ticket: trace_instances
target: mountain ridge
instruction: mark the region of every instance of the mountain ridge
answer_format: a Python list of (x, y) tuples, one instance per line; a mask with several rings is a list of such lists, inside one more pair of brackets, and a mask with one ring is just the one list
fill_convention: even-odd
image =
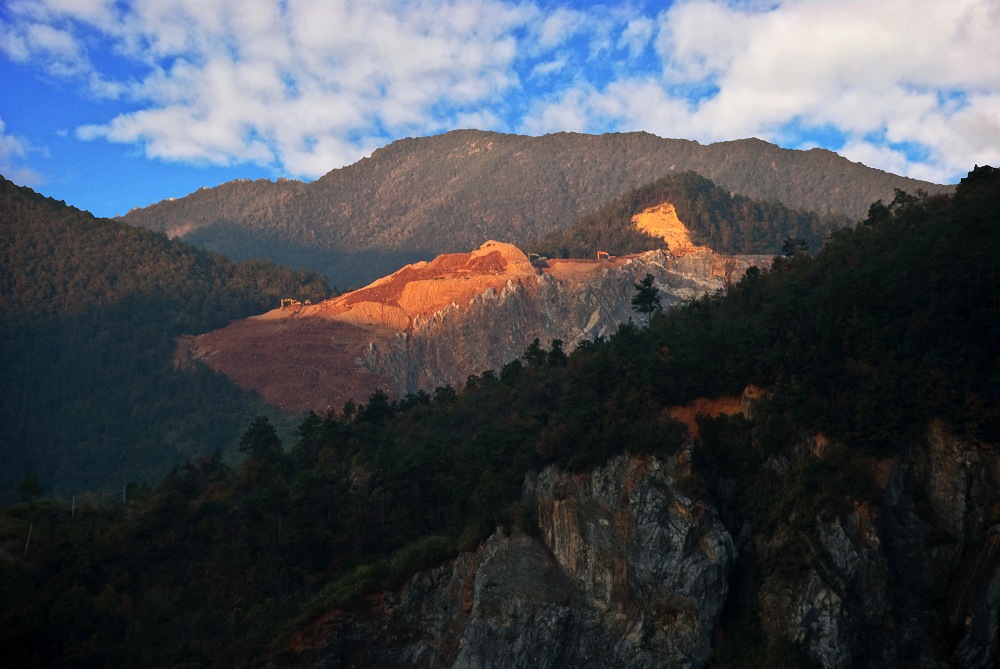
[(310, 183), (291, 181), (236, 181), (128, 212), (125, 222), (162, 231), (237, 259), (263, 256), (283, 264), (311, 269), (325, 274), (333, 284), (343, 287), (362, 285), (402, 265), (442, 253), (464, 251), (490, 239), (521, 245), (568, 224), (588, 211), (629, 190), (676, 172), (693, 170), (731, 192), (764, 200), (777, 200), (792, 208), (861, 219), (869, 202), (892, 199), (896, 188), (906, 191), (949, 192), (954, 188), (900, 177), (855, 163), (823, 149), (787, 150), (755, 138), (703, 145), (691, 140), (661, 138), (647, 133), (616, 133), (601, 135), (562, 133), (533, 137), (475, 130), (457, 130), (435, 136), (397, 140), (353, 164), (332, 171)]

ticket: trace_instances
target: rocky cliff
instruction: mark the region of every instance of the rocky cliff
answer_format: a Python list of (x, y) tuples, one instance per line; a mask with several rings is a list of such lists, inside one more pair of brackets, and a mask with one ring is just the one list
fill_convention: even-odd
[[(794, 640), (824, 668), (871, 667), (995, 667), (1000, 660), (1000, 456), (995, 447), (952, 437), (940, 422), (934, 422), (923, 441), (910, 454), (879, 463), (877, 501), (853, 504), (847, 512), (810, 518), (799, 534), (807, 547), (801, 570), (794, 574), (775, 572), (765, 578), (757, 596), (760, 613), (767, 635)], [(753, 537), (753, 549), (764, 561), (777, 559), (793, 542), (792, 522), (771, 537)]]
[[(782, 666), (994, 668), (1000, 660), (1000, 454), (994, 446), (954, 438), (936, 421), (910, 453), (875, 462), (877, 489), (873, 500), (841, 499), (813, 516), (799, 517), (806, 504), (767, 528), (734, 521), (732, 499), (748, 493), (745, 480), (714, 481), (709, 490), (692, 483), (692, 451), (698, 442), (670, 457), (619, 456), (586, 474), (570, 474), (552, 467), (525, 477), (522, 502), (538, 525), (535, 533), (501, 528), (476, 550), (414, 577), (399, 590), (378, 595), (355, 611), (331, 610), (297, 634), (274, 667), (704, 667), (718, 651), (735, 619), (754, 619), (767, 641), (795, 649)], [(805, 463), (778, 457), (768, 465), (776, 478), (785, 479)], [(803, 462), (830, 457), (822, 440), (797, 452)], [(729, 412), (746, 412), (754, 401), (729, 401)]]
[(536, 337), (546, 347), (555, 339), (562, 340), (567, 353), (581, 341), (609, 335), (630, 318), (638, 317), (631, 307), (636, 281), (653, 274), (664, 307), (710, 292), (741, 276), (750, 265), (770, 263), (770, 258), (753, 256), (726, 257), (698, 248), (678, 257), (660, 250), (630, 257), (530, 262), (525, 254), (511, 244), (487, 242), (471, 253), (441, 255), (430, 262), (414, 263), (361, 289), (318, 304), (291, 304), (181, 343), (177, 359), (198, 358), (279, 407), (290, 410), (312, 409), (320, 413), (340, 408), (346, 400), (364, 401), (378, 387), (400, 396), (449, 384), (460, 388), (469, 375), (497, 369), (520, 356)]
[(538, 273), (510, 278), (500, 290), (492, 286), (462, 305), (456, 302), (428, 316), (415, 318), (410, 328), (388, 341), (373, 341), (364, 354), (363, 367), (390, 381), (395, 394), (405, 394), (449, 384), (461, 386), (469, 375), (497, 369), (520, 356), (536, 337), (546, 348), (552, 340), (561, 340), (567, 353), (585, 339), (610, 336), (623, 322), (640, 318), (631, 306), (635, 283), (648, 274), (653, 276), (664, 309), (724, 286), (726, 278), (740, 277), (752, 264), (771, 262), (769, 257), (724, 257), (703, 249), (678, 257), (659, 250), (625, 258), (597, 261), (547, 261)]
[(524, 502), (536, 515), (539, 530), (536, 536), (501, 529), (477, 550), (413, 578), (400, 591), (384, 594), (363, 612), (332, 611), (295, 636), (292, 650), (275, 666), (541, 667), (703, 667), (711, 652), (712, 632), (727, 596), (727, 579), (736, 557), (733, 541), (710, 505), (677, 491), (678, 460), (620, 456), (588, 474), (572, 475), (551, 468), (529, 477), (524, 486)]

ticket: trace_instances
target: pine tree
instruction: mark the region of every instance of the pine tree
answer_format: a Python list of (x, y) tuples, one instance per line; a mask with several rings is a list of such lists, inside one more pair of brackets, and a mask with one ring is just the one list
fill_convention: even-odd
[(654, 284), (654, 277), (648, 272), (640, 282), (633, 284), (636, 292), (631, 301), (633, 309), (638, 313), (646, 315), (648, 321), (652, 319), (652, 314), (658, 311), (662, 308), (658, 290)]

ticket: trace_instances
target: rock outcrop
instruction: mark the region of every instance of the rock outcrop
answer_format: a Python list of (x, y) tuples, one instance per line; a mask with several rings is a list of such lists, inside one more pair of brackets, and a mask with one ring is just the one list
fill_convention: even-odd
[[(925, 439), (908, 454), (882, 462), (880, 498), (874, 502), (856, 503), (849, 512), (831, 518), (816, 517), (807, 532), (806, 570), (793, 574), (777, 572), (765, 579), (758, 594), (760, 617), (770, 638), (786, 638), (798, 643), (824, 669), (897, 666), (939, 668), (950, 667), (983, 668), (996, 666), (1000, 656), (1000, 456), (995, 448), (952, 437), (939, 422), (933, 423)], [(788, 532), (771, 539), (755, 538), (755, 550), (767, 559), (777, 558)]]
[(499, 531), (475, 551), (411, 579), (401, 590), (383, 595), (372, 606), (357, 612), (332, 611), (295, 636), (292, 652), (282, 661), (295, 666), (345, 667), (349, 666), (492, 667), (702, 667), (710, 655), (712, 632), (727, 596), (727, 577), (736, 557), (732, 540), (710, 505), (677, 492), (674, 460), (620, 456), (587, 475), (572, 475), (550, 468), (529, 477), (524, 487), (524, 503), (535, 511), (540, 531), (536, 538), (517, 531)]
[(361, 289), (318, 304), (295, 303), (183, 342), (178, 360), (199, 359), (285, 410), (338, 410), (348, 398), (362, 403), (378, 387), (398, 396), (448, 385), (461, 387), (469, 375), (497, 369), (520, 356), (536, 337), (546, 347), (557, 338), (569, 353), (581, 340), (610, 335), (619, 325), (636, 316), (631, 305), (636, 281), (653, 274), (664, 307), (699, 296), (738, 278), (752, 265), (770, 263), (770, 257), (718, 255), (706, 249), (691, 250), (680, 258), (660, 250), (626, 257), (585, 260), (550, 260), (531, 263), (525, 254), (510, 244), (489, 241), (471, 253), (442, 255), (430, 262), (414, 263)]
[(757, 258), (725, 258), (704, 249), (679, 258), (660, 251), (606, 261), (548, 261), (542, 272), (510, 278), (501, 289), (490, 287), (464, 304), (455, 303), (426, 317), (415, 317), (411, 328), (388, 341), (376, 341), (364, 352), (363, 367), (392, 381), (392, 390), (399, 395), (448, 384), (461, 385), (470, 374), (498, 368), (518, 357), (536, 337), (546, 348), (552, 340), (560, 339), (568, 353), (583, 340), (609, 336), (624, 322), (637, 317), (631, 306), (635, 283), (649, 273), (654, 277), (664, 307), (687, 301), (724, 285), (725, 271), (741, 275)]
[[(692, 451), (685, 449), (672, 458), (621, 455), (589, 473), (570, 474), (552, 467), (526, 476), (521, 500), (537, 521), (538, 533), (500, 530), (476, 550), (412, 578), (402, 589), (378, 595), (354, 611), (332, 610), (295, 635), (290, 648), (273, 667), (411, 666), (416, 667), (705, 667), (719, 639), (726, 637), (725, 616), (753, 618), (767, 640), (793, 646), (823, 669), (862, 667), (987, 668), (997, 666), (1000, 650), (1000, 456), (995, 447), (954, 438), (937, 422), (924, 438), (905, 454), (878, 461), (876, 498), (864, 501), (846, 499), (838, 512), (827, 506), (813, 517), (797, 518), (798, 509), (765, 530), (739, 523), (736, 539), (726, 495), (714, 494), (715, 503), (680, 491), (677, 483), (690, 476)], [(785, 459), (774, 463), (775, 476), (799, 465)], [(806, 447), (796, 458), (827, 457)], [(751, 609), (735, 611), (729, 593), (741, 591), (737, 606)], [(730, 481), (730, 493), (742, 483)]]

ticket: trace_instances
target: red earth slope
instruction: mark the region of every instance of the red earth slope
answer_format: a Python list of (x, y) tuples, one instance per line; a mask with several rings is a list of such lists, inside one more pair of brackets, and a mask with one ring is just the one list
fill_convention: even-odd
[(471, 253), (445, 254), (429, 262), (414, 263), (361, 289), (318, 304), (294, 304), (233, 323), (222, 329), (181, 341), (177, 358), (201, 360), (234, 380), (241, 387), (255, 390), (267, 401), (290, 412), (309, 408), (321, 413), (340, 409), (349, 398), (362, 403), (377, 388), (389, 388), (389, 382), (356, 363), (370, 344), (388, 340), (412, 330), (415, 318), (426, 318), (454, 304), (462, 307), (491, 287), (499, 293), (508, 283), (546, 272), (584, 277), (609, 265), (608, 261), (551, 261), (548, 269), (535, 268), (524, 253), (513, 245), (490, 241)]

